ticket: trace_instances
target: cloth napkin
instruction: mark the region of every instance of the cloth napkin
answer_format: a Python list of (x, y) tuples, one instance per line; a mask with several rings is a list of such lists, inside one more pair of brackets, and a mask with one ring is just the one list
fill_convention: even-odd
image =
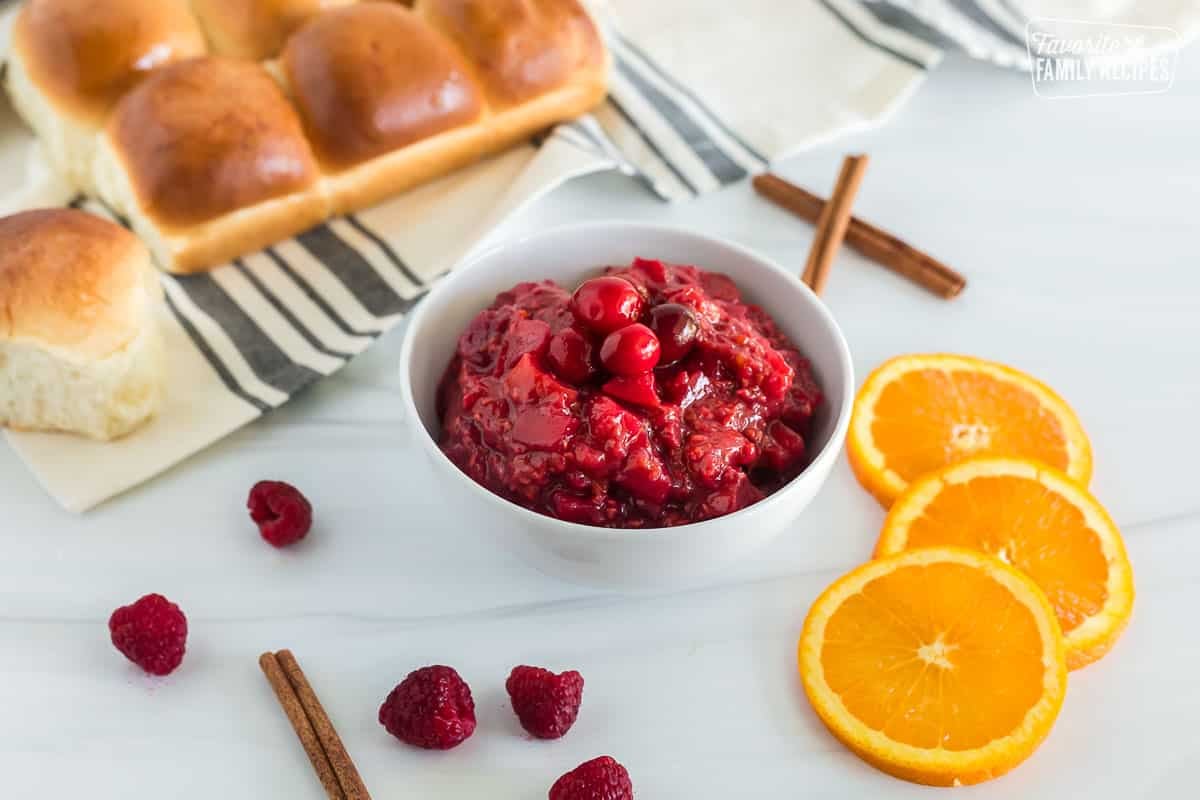
[(864, 4), (879, 21), (900, 28), (930, 44), (945, 50), (960, 50), (975, 58), (990, 61), (1000, 66), (1029, 70), (1030, 61), (1026, 38), (1026, 25), (1033, 18), (1107, 23), (1121, 25), (1172, 27), (1180, 36), (1181, 43), (1193, 40), (1200, 32), (1200, 5), (1193, 0), (865, 0)]
[[(10, 444), (52, 496), (69, 511), (83, 511), (147, 480), (283, 403), (297, 392), (336, 371), (400, 321), (435, 279), (485, 243), (509, 216), (569, 178), (600, 170), (621, 170), (667, 201), (688, 198), (741, 180), (769, 163), (822, 141), (881, 122), (914, 91), (947, 46), (973, 46), (967, 30), (989, 44), (1006, 38), (981, 18), (1005, 7), (1019, 20), (1017, 0), (934, 0), (890, 5), (852, 0), (606, 0), (594, 4), (613, 55), (611, 94), (601, 109), (501, 155), (359, 213), (336, 219), (303, 234), (198, 276), (162, 276), (167, 301), (161, 311), (170, 372), (166, 404), (151, 423), (116, 443), (97, 443), (65, 435), (7, 432)], [(47, 169), (38, 146), (5, 104), (0, 104), (0, 175), (14, 176), (0, 194), (0, 214), (38, 206), (70, 204), (112, 218), (111, 212), (93, 200), (76, 196)]]

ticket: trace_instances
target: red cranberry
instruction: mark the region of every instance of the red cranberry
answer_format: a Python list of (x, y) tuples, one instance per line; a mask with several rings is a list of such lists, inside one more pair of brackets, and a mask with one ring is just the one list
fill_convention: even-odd
[(608, 335), (602, 344), (600, 356), (604, 367), (610, 372), (616, 375), (631, 377), (648, 372), (656, 366), (660, 357), (660, 343), (654, 332), (644, 325), (639, 323), (626, 326)]
[(671, 487), (671, 476), (664, 461), (649, 448), (641, 448), (630, 453), (625, 463), (615, 477), (614, 482), (636, 498), (661, 505), (667, 500)]
[(602, 391), (612, 397), (634, 405), (650, 408), (657, 408), (661, 403), (657, 393), (654, 374), (647, 372), (635, 377), (615, 377), (603, 384)]
[(666, 303), (651, 309), (649, 326), (660, 342), (661, 354), (661, 362), (666, 365), (682, 359), (691, 351), (699, 335), (700, 327), (697, 317), (693, 310), (687, 306), (675, 303)]
[(554, 516), (565, 521), (591, 525), (601, 525), (604, 518), (596, 501), (577, 497), (561, 491), (557, 491), (551, 496), (550, 505)]
[(802, 463), (806, 452), (806, 444), (803, 436), (781, 421), (775, 420), (770, 422), (759, 444), (761, 452), (760, 461), (776, 472), (783, 473)]
[(507, 349), (506, 367), (511, 368), (525, 353), (532, 353), (538, 355), (545, 353), (551, 337), (551, 329), (547, 323), (538, 319), (527, 318), (516, 320), (509, 329), (506, 339)]
[(615, 276), (602, 276), (585, 281), (575, 291), (571, 300), (571, 310), (579, 321), (597, 333), (607, 334), (637, 321), (645, 307), (645, 300), (631, 282)]
[(642, 272), (651, 280), (661, 284), (666, 283), (669, 278), (669, 272), (667, 266), (660, 260), (637, 257), (633, 260), (632, 269), (637, 270)]
[(704, 291), (713, 299), (734, 302), (741, 301), (741, 294), (735, 283), (726, 275), (713, 272), (701, 272), (699, 276), (701, 285)]
[(555, 373), (564, 380), (576, 384), (584, 384), (595, 376), (598, 371), (595, 360), (593, 343), (583, 334), (573, 328), (565, 328), (551, 338), (547, 355), (548, 362)]

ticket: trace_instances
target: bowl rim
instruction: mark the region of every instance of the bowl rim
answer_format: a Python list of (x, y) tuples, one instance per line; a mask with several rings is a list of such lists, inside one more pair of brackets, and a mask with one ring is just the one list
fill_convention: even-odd
[[(820, 474), (827, 463), (838, 459), (849, 427), (855, 389), (853, 363), (844, 333), (828, 307), (797, 275), (756, 250), (728, 239), (699, 232), (680, 226), (612, 219), (558, 225), (504, 240), (467, 255), (452, 269), (440, 278), (416, 306), (406, 326), (400, 352), (399, 371), (404, 420), (416, 427), (424, 449), (451, 471), (476, 494), (514, 513), (529, 524), (562, 526), (563, 531), (580, 536), (622, 539), (631, 536), (665, 536), (711, 529), (736, 519), (762, 513), (780, 502), (783, 495), (799, 487), (805, 477)], [(845, 387), (832, 432), (822, 448), (796, 477), (768, 496), (735, 512), (710, 519), (673, 526), (648, 528), (611, 528), (567, 521), (529, 509), (495, 493), (475, 481), (449, 459), (426, 428), (417, 408), (410, 378), (414, 334), (426, 321), (433, 299), (452, 293), (462, 274), (506, 251), (528, 246), (537, 241), (567, 235), (583, 235), (614, 229), (635, 230), (642, 234), (684, 237), (732, 250), (752, 262), (782, 275), (803, 295), (808, 305), (806, 313), (814, 313), (833, 335), (836, 359)]]

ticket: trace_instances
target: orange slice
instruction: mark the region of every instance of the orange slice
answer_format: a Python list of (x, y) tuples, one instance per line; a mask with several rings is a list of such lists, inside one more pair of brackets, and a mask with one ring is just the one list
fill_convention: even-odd
[(887, 508), (910, 482), (928, 472), (975, 455), (1023, 456), (1037, 459), (1059, 469), (1086, 486), (1092, 471), (1091, 444), (1071, 408), (1054, 392), (1036, 379), (1003, 365), (965, 356), (935, 354), (901, 356), (885, 362), (868, 377), (856, 399), (847, 441), (849, 461), (861, 484)]
[(799, 666), (804, 688), (819, 717), (838, 739), (873, 766), (908, 781), (944, 786), (977, 783), (1002, 774), (1026, 759), (1047, 735), (1060, 710), (1067, 685), (1062, 636), (1047, 598), (1030, 579), (992, 556), (961, 548), (937, 547), (912, 550), (867, 563), (839, 579), (817, 599), (807, 617), (799, 645)]
[(963, 546), (987, 552), (1030, 576), (1046, 594), (1063, 630), (1068, 669), (1077, 669), (1104, 655), (1129, 623), (1134, 597), (1132, 570), (1119, 531), (1102, 506), (1088, 492), (1059, 471), (1028, 459), (978, 458), (955, 464), (917, 480), (892, 506), (877, 544), (876, 556), (885, 556), (912, 548), (941, 545)]

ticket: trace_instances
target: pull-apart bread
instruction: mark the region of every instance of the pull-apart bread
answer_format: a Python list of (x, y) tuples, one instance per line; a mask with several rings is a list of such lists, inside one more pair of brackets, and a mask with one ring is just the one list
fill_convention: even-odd
[(70, 208), (24, 212), (0, 219), (0, 425), (25, 430), (69, 431), (102, 440), (114, 439), (136, 428), (157, 410), (163, 393), (163, 356), (155, 309), (161, 298), (161, 285), (144, 246), (128, 230), (102, 219)]
[(206, 48), (203, 35), (184, 0), (27, 0), (14, 21), (5, 81), (14, 106), (40, 139), (53, 167), (80, 191), (92, 191), (91, 170), (95, 138), (118, 99), (150, 71), (174, 61), (203, 54)]
[(484, 97), (466, 62), (453, 45), (404, 7), (383, 2), (366, 2), (320, 15), (290, 38), (279, 60), (280, 71), (318, 158), (334, 214), (359, 208), (467, 162), (494, 146), (503, 146), (486, 125)]
[(192, 8), (209, 42), (212, 53), (254, 60), (263, 60), (275, 57), (280, 51), (289, 36), (312, 17), (325, 10), (354, 3), (359, 0), (191, 0)]
[(205, 57), (172, 64), (153, 73), (119, 101), (98, 144), (94, 170), (98, 194), (110, 208), (127, 219), (161, 264), (176, 272), (190, 272), (223, 262), (313, 226), (327, 216), (327, 203), (320, 190), (318, 169), (294, 109), (265, 68), (255, 62), (229, 58)]
[[(331, 215), (353, 211), (511, 145), (552, 124), (587, 111), (604, 97), (608, 60), (598, 29), (578, 0), (363, 0), (152, 0), (30, 0), (19, 15), (9, 88), (24, 116), (53, 151), (67, 129), (90, 134), (94, 157), (82, 145), (63, 147), (56, 163), (128, 220), (164, 268), (176, 272), (198, 271), (293, 235)], [(85, 86), (83, 56), (90, 48), (113, 53), (113, 78), (103, 93)], [(78, 20), (103, 18), (110, 9), (124, 15), (130, 40), (106, 40)], [(77, 34), (56, 40), (47, 21), (58, 15), (76, 19)], [(87, 99), (87, 128), (75, 122)]]

